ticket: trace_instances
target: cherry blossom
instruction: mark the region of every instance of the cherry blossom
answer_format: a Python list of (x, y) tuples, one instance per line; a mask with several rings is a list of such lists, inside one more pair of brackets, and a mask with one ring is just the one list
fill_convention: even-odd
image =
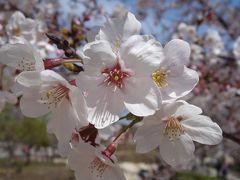
[(72, 85), (68, 82), (61, 76), (55, 72), (50, 70), (46, 70), (39, 72), (35, 71), (27, 72), (22, 72), (17, 76), (16, 81), (24, 87), (23, 95), (20, 101), (20, 107), (22, 112), (25, 116), (32, 117), (39, 117), (48, 113), (52, 111), (51, 120), (48, 125), (48, 132), (55, 134), (59, 142), (59, 150), (62, 155), (66, 155), (72, 133), (77, 128), (88, 124), (87, 120), (87, 113), (85, 101), (81, 92), (76, 86)]
[(233, 51), (235, 57), (240, 60), (240, 37), (238, 37), (235, 42), (234, 44)]
[(80, 141), (79, 143), (75, 143), (73, 148), (72, 149), (68, 158), (68, 163), (69, 167), (73, 170), (75, 174), (76, 180), (86, 179), (91, 180), (123, 180), (125, 179), (124, 175), (117, 162), (116, 156), (112, 155), (109, 158), (108, 156), (103, 148), (96, 148), (86, 143), (84, 143)]
[(224, 45), (223, 41), (221, 37), (217, 31), (208, 31), (205, 38), (205, 46), (209, 52), (210, 53), (212, 53), (214, 55), (219, 55), (224, 53)]
[(175, 99), (182, 97), (189, 93), (195, 86), (198, 82), (199, 77), (197, 72), (193, 70), (186, 67), (189, 62), (190, 54), (190, 47), (188, 43), (182, 40), (178, 39), (174, 39), (166, 44), (163, 50), (165, 58), (162, 62), (159, 58), (160, 66), (152, 72), (152, 78), (161, 91), (162, 97), (164, 101)]
[(3, 45), (0, 49), (0, 63), (5, 64), (8, 66), (9, 66), (21, 71), (33, 71), (37, 70), (39, 71), (44, 70), (44, 66), (43, 61), (40, 55), (28, 42), (24, 40), (24, 44), (19, 43), (13, 44), (9, 44)]
[(97, 40), (86, 45), (84, 49), (84, 72), (79, 73), (77, 80), (77, 84), (83, 92), (87, 92), (86, 101), (89, 108), (89, 122), (93, 124), (98, 128), (103, 128), (117, 121), (125, 108), (135, 115), (140, 116), (145, 116), (153, 114), (156, 110), (160, 108), (161, 102), (161, 97), (159, 89), (151, 78), (151, 72), (158, 68), (163, 57), (162, 49), (161, 45), (150, 36), (146, 36), (134, 35), (122, 44), (117, 55), (112, 50), (111, 46), (108, 41), (102, 40)]
[(109, 42), (114, 52), (116, 52), (120, 47), (123, 42), (127, 40), (130, 36), (134, 35), (138, 35), (140, 33), (141, 25), (141, 24), (132, 13), (128, 12), (121, 18), (106, 18), (106, 22), (104, 23), (103, 27), (97, 27), (92, 29), (88, 34), (88, 40), (92, 41), (96, 39), (97, 40), (105, 40)]
[[(9, 20), (8, 24), (6, 26), (6, 30), (9, 37), (11, 43), (21, 42), (22, 38), (25, 39), (30, 42), (36, 42), (37, 28), (39, 22), (29, 18), (26, 18), (22, 12), (18, 11), (16, 11), (11, 17)], [(21, 38), (19, 38), (20, 36)]]
[(202, 111), (201, 109), (184, 101), (178, 101), (173, 103), (168, 104), (164, 104), (162, 108), (153, 115), (148, 117), (145, 117), (143, 121), (144, 122), (143, 126), (139, 127), (136, 133), (134, 138), (136, 142), (136, 151), (139, 153), (145, 153), (159, 147), (161, 157), (165, 161), (172, 166), (177, 166), (188, 162), (193, 156), (194, 150), (195, 148), (193, 142), (194, 141), (204, 144), (211, 145), (215, 145), (221, 142), (222, 138), (222, 132), (221, 128), (208, 117), (203, 115), (201, 115)]

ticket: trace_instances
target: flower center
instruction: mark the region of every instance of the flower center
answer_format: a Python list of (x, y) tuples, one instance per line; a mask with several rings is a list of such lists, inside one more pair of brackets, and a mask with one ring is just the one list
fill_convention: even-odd
[(35, 69), (35, 62), (31, 61), (33, 60), (27, 59), (24, 57), (23, 57), (18, 61), (17, 68), (18, 70), (23, 71), (34, 71)]
[(167, 77), (170, 71), (169, 70), (161, 69), (157, 69), (159, 70), (155, 70), (152, 74), (152, 78), (157, 85), (162, 88), (162, 87), (166, 87), (168, 85), (167, 81)]
[(41, 95), (41, 101), (42, 103), (47, 105), (48, 107), (48, 109), (53, 108), (53, 107), (56, 108), (58, 104), (62, 101), (62, 99), (68, 96), (69, 89), (66, 87), (62, 85), (58, 85), (48, 90), (42, 92)]
[(95, 157), (95, 158), (90, 164), (88, 168), (90, 169), (90, 172), (95, 174), (97, 178), (101, 178), (102, 177), (104, 172), (105, 172), (106, 168), (110, 167), (109, 166), (103, 162), (101, 160), (99, 157)]
[(127, 72), (122, 70), (122, 69), (119, 63), (118, 63), (112, 68), (107, 68), (102, 71), (102, 73), (105, 77), (104, 81), (102, 82), (108, 86), (112, 87), (114, 90), (115, 92), (117, 88), (122, 89), (124, 86), (124, 79), (130, 76), (131, 75)]
[(14, 27), (12, 31), (15, 36), (20, 36), (22, 33), (22, 31), (20, 27), (19, 26), (15, 26), (17, 27)]
[(180, 116), (178, 117), (169, 117), (166, 121), (166, 125), (164, 131), (164, 135), (168, 136), (170, 140), (176, 139), (177, 138), (183, 134), (184, 134), (184, 130), (180, 122), (182, 119), (182, 117)]
[(119, 49), (121, 46), (121, 39), (119, 38), (117, 38), (114, 45), (116, 49)]

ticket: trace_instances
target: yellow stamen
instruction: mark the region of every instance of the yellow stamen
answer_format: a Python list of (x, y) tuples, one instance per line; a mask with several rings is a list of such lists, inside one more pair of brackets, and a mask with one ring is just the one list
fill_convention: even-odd
[(169, 117), (166, 121), (166, 125), (164, 130), (164, 134), (169, 137), (170, 140), (176, 139), (177, 138), (183, 134), (184, 134), (184, 130), (180, 122), (182, 119), (182, 117)]
[(152, 73), (152, 78), (157, 85), (162, 88), (162, 87), (166, 87), (168, 85), (167, 81), (167, 77), (170, 72), (169, 70), (159, 69), (157, 70)]
[(20, 36), (22, 32), (21, 28), (18, 26), (12, 29), (14, 30), (12, 31), (15, 36)]

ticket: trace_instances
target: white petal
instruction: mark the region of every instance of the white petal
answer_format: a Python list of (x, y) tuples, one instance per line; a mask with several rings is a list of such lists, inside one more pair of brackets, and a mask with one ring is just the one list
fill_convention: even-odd
[(140, 78), (136, 79), (136, 78), (130, 80), (126, 83), (126, 87), (124, 90), (124, 103), (126, 107), (129, 111), (135, 115), (140, 116), (146, 116), (151, 115), (155, 113), (155, 111), (159, 109), (161, 105), (161, 97), (159, 89), (151, 79), (152, 78)]
[(166, 94), (168, 96), (163, 98), (166, 100), (173, 99), (176, 99), (184, 96), (191, 92), (194, 87), (195, 87), (199, 80), (199, 77), (197, 72), (193, 70), (186, 67), (184, 67), (184, 69), (182, 73), (175, 76), (171, 76), (171, 71), (169, 77), (168, 76), (167, 81), (168, 85), (160, 90), (164, 91)]
[(176, 113), (176, 112), (178, 108), (186, 103), (185, 101), (177, 101), (169, 103), (164, 103), (160, 109), (160, 110), (155, 113), (154, 116), (158, 119), (162, 119), (166, 117), (168, 117)]
[(71, 146), (69, 141), (58, 141), (57, 149), (57, 153), (62, 157), (67, 157), (69, 154), (71, 150)]
[(190, 55), (190, 47), (188, 43), (182, 40), (178, 39), (173, 39), (165, 45), (164, 50), (165, 59), (161, 65), (161, 67), (163, 67), (174, 72), (181, 72), (183, 69), (184, 65), (187, 65), (189, 61)]
[(75, 129), (79, 127), (82, 127), (82, 123), (80, 119), (78, 117), (76, 113), (72, 107), (68, 99), (64, 99), (58, 107), (52, 112), (52, 116), (50, 121), (48, 124), (48, 132), (54, 134), (58, 140), (60, 145), (60, 152), (62, 156), (66, 156), (67, 154), (66, 150), (68, 150), (70, 146), (69, 141), (70, 143), (71, 137), (73, 132), (75, 132)]
[(211, 145), (215, 145), (220, 143), (222, 139), (222, 131), (218, 124), (214, 123), (209, 117), (201, 115), (197, 115), (195, 116), (181, 122), (187, 134), (190, 135), (193, 140), (203, 144)]
[(34, 50), (33, 51), (33, 52), (35, 60), (35, 68), (37, 71), (41, 71), (45, 69), (42, 57), (41, 57), (40, 53)]
[(40, 72), (34, 71), (23, 71), (25, 72), (21, 72), (16, 78), (17, 83), (18, 83), (23, 86), (25, 87), (29, 87), (40, 86), (42, 82), (40, 76), (41, 76)]
[[(84, 54), (87, 58), (84, 59), (84, 63), (89, 65), (87, 66), (95, 68), (94, 67), (98, 69), (98, 71), (100, 70), (104, 70), (105, 68), (113, 66), (117, 61), (116, 60), (116, 56), (112, 51), (110, 44), (106, 41), (102, 40), (98, 41), (94, 41), (85, 45), (84, 50)], [(86, 71), (88, 71), (88, 70), (86, 67)], [(100, 72), (99, 72), (97, 73), (102, 73)]]
[(201, 108), (198, 107), (194, 105), (190, 104), (189, 105), (186, 101), (185, 103), (187, 104), (184, 104), (178, 107), (177, 111), (175, 112), (175, 116), (181, 116), (185, 119), (191, 117), (202, 113), (202, 112)]
[(75, 87), (72, 87), (72, 89), (69, 93), (69, 96), (73, 110), (74, 111), (76, 112), (82, 125), (86, 125), (88, 124), (87, 119), (87, 106), (84, 98), (82, 93), (79, 88)]
[(161, 44), (155, 40), (152, 36), (145, 36), (135, 35), (130, 37), (127, 41), (122, 44), (120, 51), (120, 55), (121, 59), (125, 62), (126, 67), (131, 69), (135, 72), (134, 76), (142, 76), (140, 77), (147, 76), (151, 76), (152, 72), (158, 68), (160, 64), (163, 59), (164, 58)]
[[(158, 147), (162, 138), (161, 132), (163, 132), (163, 128), (164, 128), (163, 124), (159, 123), (161, 121), (157, 120), (156, 118), (156, 121), (158, 121), (158, 124), (154, 124), (150, 125), (144, 123), (144, 125), (138, 128), (134, 136), (134, 139), (136, 143), (136, 152), (139, 153), (145, 153), (149, 152), (154, 149)], [(146, 119), (144, 122), (145, 122), (148, 120)]]
[[(34, 63), (35, 61), (33, 53), (31, 48), (27, 47), (29, 46), (25, 44), (6, 44), (0, 48), (0, 62), (7, 65), (17, 69), (18, 67), (19, 62), (21, 61), (25, 62), (27, 60)], [(20, 70), (22, 70), (21, 68)]]
[(141, 24), (140, 23), (135, 17), (132, 13), (127, 13), (122, 19), (118, 18), (113, 19), (107, 18), (107, 22), (105, 23), (103, 28), (101, 28), (99, 36), (100, 39), (104, 39), (110, 42), (114, 45), (116, 44), (116, 40), (117, 41), (123, 42), (124, 41), (131, 36), (137, 34), (139, 34), (141, 28)]
[(70, 84), (59, 74), (54, 71), (50, 70), (45, 70), (40, 72), (41, 74), (41, 80), (45, 83), (60, 83), (66, 87), (70, 86)]
[[(81, 143), (78, 143), (76, 147), (72, 149), (68, 157), (68, 164), (71, 169), (75, 171), (79, 171), (83, 173), (85, 172), (80, 170), (83, 169), (81, 168), (87, 167), (94, 158), (95, 152), (95, 148), (89, 144), (80, 142)], [(89, 172), (89, 169), (88, 170)]]
[(115, 167), (107, 168), (104, 173), (104, 175), (102, 179), (103, 180), (124, 180), (126, 179), (124, 175), (122, 170), (121, 169), (117, 164)]
[(159, 145), (160, 150), (160, 154), (164, 161), (170, 165), (174, 167), (175, 167), (179, 165), (187, 163), (193, 157), (193, 153), (195, 149), (195, 147), (191, 138), (186, 134), (182, 135), (181, 135), (178, 140), (170, 141), (167, 137), (162, 139), (160, 146)]
[(51, 111), (50, 110), (49, 108), (48, 110), (48, 106), (44, 104), (39, 102), (39, 101), (41, 98), (41, 97), (38, 91), (33, 89), (33, 90), (26, 92), (25, 92), (21, 98), (20, 103), (20, 108), (23, 114), (28, 117), (39, 117), (44, 115)]
[(104, 79), (101, 77), (94, 77), (88, 76), (83, 73), (80, 73), (77, 79), (77, 83), (80, 88), (84, 93), (85, 91), (87, 95), (86, 100), (86, 102), (89, 108), (88, 121), (93, 124), (94, 124), (96, 128), (103, 128), (115, 122), (119, 119), (119, 117), (123, 111), (124, 107), (122, 95), (122, 93), (118, 88), (114, 93), (113, 88), (109, 87), (102, 83)]

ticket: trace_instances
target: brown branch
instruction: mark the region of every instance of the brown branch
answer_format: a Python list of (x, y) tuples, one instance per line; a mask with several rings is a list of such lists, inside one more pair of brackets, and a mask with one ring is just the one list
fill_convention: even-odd
[(217, 20), (221, 25), (229, 34), (232, 39), (236, 39), (235, 38), (233, 33), (229, 31), (229, 25), (224, 19), (224, 18), (215, 11), (214, 12), (214, 8), (209, 5), (207, 1), (203, 0), (200, 0), (198, 1), (202, 6), (211, 8), (211, 11), (213, 11), (215, 16)]

